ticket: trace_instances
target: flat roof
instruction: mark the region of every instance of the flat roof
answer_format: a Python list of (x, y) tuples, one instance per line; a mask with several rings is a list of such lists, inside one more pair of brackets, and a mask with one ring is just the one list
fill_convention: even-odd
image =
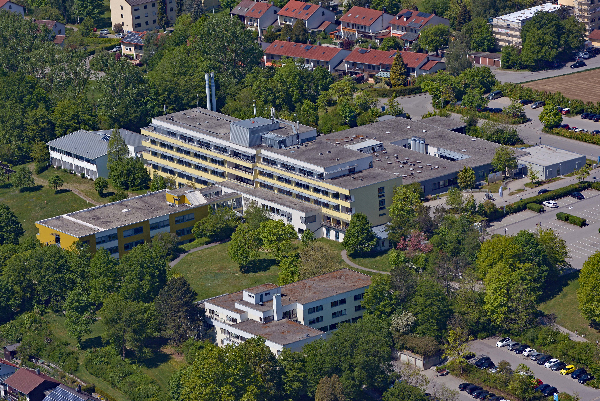
[(315, 141), (308, 142), (304, 144), (281, 149), (277, 149), (261, 146), (262, 150), (266, 152), (271, 152), (324, 168), (335, 166), (341, 164), (346, 163), (365, 158), (371, 156), (366, 154), (349, 149), (342, 146), (338, 146), (330, 141), (329, 135), (319, 136)]
[[(186, 205), (172, 206), (166, 202), (165, 190), (142, 195), (116, 202), (110, 203), (47, 219), (38, 221), (36, 223), (79, 238), (89, 235), (124, 226), (197, 207)], [(205, 203), (208, 204), (240, 195), (234, 193), (228, 193), (210, 199)], [(196, 191), (201, 192), (211, 192), (211, 187)]]
[(521, 155), (517, 157), (519, 163), (529, 163), (541, 166), (545, 166), (554, 165), (558, 163), (565, 162), (586, 157), (583, 155), (557, 148), (544, 145), (538, 145), (525, 149), (526, 154)]
[(512, 22), (519, 22), (531, 19), (537, 12), (553, 12), (559, 9), (561, 6), (550, 3), (546, 3), (541, 5), (529, 8), (511, 13), (499, 16), (494, 19)]
[(245, 289), (244, 291), (253, 294), (261, 293), (272, 289), (279, 288), (279, 286), (275, 284), (271, 283), (264, 283), (266, 284), (259, 285)]
[(439, 128), (447, 129), (451, 131), (456, 129), (465, 128), (466, 124), (451, 117), (434, 116), (421, 120), (424, 122), (432, 125)]
[(242, 195), (246, 195), (251, 196), (265, 200), (287, 208), (306, 213), (314, 213), (318, 212), (322, 209), (315, 205), (304, 202), (288, 196), (282, 195), (266, 189), (251, 187), (231, 181), (218, 182), (216, 185), (230, 189)]
[(273, 321), (269, 323), (263, 323), (253, 320), (248, 320), (235, 324), (232, 327), (266, 339), (267, 340), (280, 345), (286, 345), (310, 338), (324, 335), (322, 331), (283, 318), (283, 320)]

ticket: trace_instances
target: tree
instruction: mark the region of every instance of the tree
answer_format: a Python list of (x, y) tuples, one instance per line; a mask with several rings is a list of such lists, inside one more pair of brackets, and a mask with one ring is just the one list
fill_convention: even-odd
[(394, 189), (394, 192), (392, 204), (389, 209), (390, 222), (387, 227), (390, 239), (393, 241), (399, 241), (401, 237), (409, 233), (413, 225), (413, 220), (417, 214), (417, 210), (422, 203), (419, 193), (412, 187), (404, 185)]
[(262, 245), (260, 233), (258, 230), (252, 228), (247, 222), (239, 225), (234, 233), (232, 234), (228, 249), (228, 255), (238, 265), (243, 272), (248, 266), (252, 262), (256, 260), (260, 257), (259, 250)]
[(366, 290), (362, 304), (365, 309), (365, 315), (373, 315), (377, 320), (385, 319), (389, 319), (396, 310), (401, 300), (394, 288), (392, 282), (392, 278), (388, 275), (377, 275), (373, 277), (372, 282), (368, 289)]
[(95, 303), (91, 301), (88, 290), (82, 287), (78, 287), (71, 291), (65, 300), (64, 307), (66, 320), (65, 321), (65, 326), (70, 336), (74, 338), (78, 346), (80, 346), (83, 337), (91, 332), (91, 326), (95, 320)]
[(155, 306), (159, 322), (163, 336), (168, 339), (173, 344), (179, 345), (189, 339), (198, 339), (202, 338), (204, 329), (203, 324), (203, 313), (196, 303), (197, 294), (183, 277), (179, 277), (170, 279), (159, 293), (155, 301)]
[(58, 175), (54, 175), (48, 179), (48, 182), (49, 184), (55, 191), (64, 184), (64, 181), (62, 177)]
[(482, 89), (468, 89), (464, 95), (462, 99), (462, 106), (463, 106), (472, 110), (480, 110), (487, 106), (489, 102), (487, 98), (484, 98)]
[(42, 172), (47, 168), (50, 163), (50, 156), (49, 152), (48, 147), (44, 142), (38, 142), (32, 145), (32, 149), (30, 155), (33, 160), (35, 164), (34, 171), (35, 169), (36, 174), (40, 174)]
[(368, 253), (373, 250), (377, 243), (377, 238), (371, 228), (371, 225), (366, 215), (362, 213), (356, 213), (352, 215), (350, 223), (344, 237), (342, 244), (350, 255), (356, 255)]
[(309, 38), (309, 34), (305, 24), (305, 21), (301, 19), (297, 19), (293, 26), (291, 36), (291, 41), (298, 43), (306, 43)]
[(301, 280), (328, 273), (339, 269), (337, 262), (340, 253), (335, 252), (332, 248), (319, 241), (312, 241), (303, 247), (299, 252), (300, 262), (298, 279)]
[(405, 86), (407, 82), (407, 71), (405, 63), (403, 61), (402, 55), (400, 51), (398, 51), (395, 56), (390, 72), (390, 79), (392, 87), (395, 88)]
[(446, 205), (456, 213), (461, 213), (464, 205), (464, 201), (462, 193), (457, 187), (453, 187), (448, 190), (448, 193), (446, 199)]
[(586, 164), (579, 169), (575, 171), (579, 182), (581, 182), (585, 180), (589, 175), (591, 170), (589, 165), (587, 164)]
[(128, 179), (125, 166), (129, 154), (129, 150), (125, 142), (120, 133), (119, 129), (115, 128), (110, 136), (107, 154), (107, 166), (109, 173), (109, 179), (114, 187), (118, 189), (125, 189), (128, 187), (127, 183)]
[(449, 45), (448, 44), (450, 34), (449, 27), (443, 24), (436, 25), (432, 25), (428, 26), (421, 30), (420, 35), (418, 40), (421, 47), (425, 49), (429, 52), (438, 52), (442, 48)]
[(107, 179), (103, 177), (99, 177), (95, 180), (94, 184), (94, 188), (102, 198), (103, 194), (104, 196), (104, 192), (107, 188), (108, 190), (109, 183)]
[(123, 24), (121, 23), (115, 23), (113, 27), (113, 32), (116, 33), (123, 33)]
[(503, 68), (508, 69), (518, 69), (522, 68), (521, 55), (521, 51), (519, 47), (512, 45), (507, 45), (502, 48), (501, 64)]
[(11, 181), (14, 186), (19, 189), (20, 193), (25, 188), (34, 186), (34, 182), (33, 175), (32, 171), (26, 166), (20, 166), (14, 171), (16, 172), (12, 174)]
[(122, 275), (119, 266), (118, 260), (112, 257), (105, 248), (98, 248), (92, 257), (89, 266), (88, 277), (89, 283), (90, 297), (95, 304), (101, 304), (108, 295), (114, 292), (118, 292), (120, 288)]
[(466, 36), (469, 47), (471, 51), (486, 52), (493, 51), (496, 45), (496, 44), (491, 25), (483, 18), (478, 18), (469, 22), (463, 27), (462, 31)]
[(240, 224), (240, 220), (237, 214), (230, 207), (218, 207), (220, 208), (213, 209), (210, 214), (199, 221), (195, 223), (194, 227), (192, 231), (196, 238), (208, 237), (212, 242), (221, 241), (230, 238), (236, 228)]
[(405, 113), (403, 109), (393, 96), (390, 96), (387, 101), (385, 105), (386, 109), (385, 111), (387, 115), (395, 116), (399, 116)]
[(461, 375), (463, 371), (463, 367), (466, 362), (464, 355), (469, 352), (469, 347), (468, 342), (474, 338), (468, 336), (466, 332), (460, 328), (449, 330), (447, 338), (447, 342), (444, 353), (444, 358), (448, 358), (453, 360), (459, 365), (461, 370)]
[(396, 382), (392, 387), (388, 389), (383, 393), (382, 400), (385, 401), (426, 401), (429, 399), (422, 390), (418, 388), (402, 382)]
[(163, 29), (165, 29), (169, 27), (169, 19), (167, 13), (166, 7), (165, 0), (159, 0), (158, 3), (157, 18), (157, 22), (159, 26)]
[(532, 185), (536, 186), (540, 178), (537, 170), (535, 169), (534, 168), (532, 164), (529, 164), (527, 168), (528, 174), (528, 178), (529, 178)]
[(153, 305), (127, 300), (118, 294), (111, 294), (105, 299), (102, 307), (99, 312), (104, 329), (102, 336), (103, 340), (109, 343), (119, 352), (124, 360), (128, 348), (136, 352), (138, 355), (143, 352), (148, 340), (156, 334), (157, 330), (157, 323), (156, 312)]
[(122, 277), (120, 290), (120, 294), (126, 299), (140, 302), (149, 303), (156, 297), (167, 281), (167, 265), (166, 261), (157, 248), (153, 248), (150, 244), (146, 243), (135, 247), (120, 259), (119, 267)]
[(468, 58), (469, 46), (466, 40), (465, 35), (461, 33), (457, 33), (454, 38), (449, 44), (448, 50), (446, 54), (446, 71), (450, 74), (456, 76), (473, 67), (473, 62)]
[(450, 315), (450, 304), (443, 288), (435, 282), (429, 279), (421, 279), (418, 283), (416, 289), (415, 294), (409, 303), (409, 310), (416, 318), (414, 330), (415, 334), (421, 336), (429, 336), (437, 339), (441, 339)]
[(315, 401), (346, 401), (346, 397), (345, 397), (342, 383), (340, 381), (338, 376), (334, 374), (333, 376), (329, 377), (323, 377), (319, 382), (316, 389), (315, 397)]
[(16, 215), (11, 211), (9, 207), (5, 204), (0, 203), (0, 245), (9, 244), (13, 244), (18, 245), (20, 237), (24, 235), (24, 231), (20, 222)]
[(543, 124), (545, 129), (549, 129), (556, 128), (561, 124), (563, 120), (562, 113), (557, 109), (555, 105), (551, 103), (547, 103), (543, 108), (543, 109), (539, 116), (539, 120)]
[(389, 36), (389, 37), (384, 38), (379, 47), (379, 50), (385, 51), (394, 50), (401, 50), (403, 46), (399, 39), (393, 36)]
[(289, 284), (295, 282), (299, 280), (300, 272), (300, 266), (301, 262), (298, 253), (291, 253), (284, 256), (279, 263), (279, 268), (278, 281), (279, 285), (284, 285)]
[(491, 163), (495, 170), (501, 172), (506, 175), (508, 174), (510, 170), (513, 170), (517, 168), (517, 162), (514, 150), (505, 146), (500, 146), (502, 147), (497, 148), (494, 156)]
[(579, 288), (577, 291), (577, 296), (580, 310), (583, 316), (588, 320), (592, 322), (600, 322), (600, 301), (597, 290), (600, 285), (600, 252), (596, 252), (587, 259), (582, 268), (579, 275)]
[(458, 184), (461, 189), (470, 189), (475, 187), (476, 180), (476, 176), (474, 171), (471, 167), (465, 166), (458, 174), (457, 178)]
[(269, 213), (265, 208), (260, 207), (256, 202), (252, 201), (245, 210), (243, 215), (244, 221), (250, 228), (252, 230), (258, 230), (261, 224), (269, 220)]
[(280, 220), (269, 220), (261, 223), (259, 231), (262, 245), (262, 249), (272, 254), (279, 263), (282, 260), (286, 254), (290, 252), (292, 240), (298, 240), (298, 235), (291, 224), (286, 224)]

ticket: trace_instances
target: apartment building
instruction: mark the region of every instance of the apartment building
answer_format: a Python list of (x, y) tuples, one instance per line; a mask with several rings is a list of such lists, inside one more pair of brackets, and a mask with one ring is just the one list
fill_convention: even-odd
[(560, 9), (561, 6), (550, 3), (546, 3), (541, 5), (493, 18), (492, 26), (494, 35), (499, 46), (502, 47), (509, 45), (518, 46), (522, 46), (521, 31), (525, 23), (529, 21), (537, 12), (555, 12)]
[(112, 25), (118, 24), (122, 24), (125, 32), (132, 31), (146, 31), (164, 28), (159, 26), (157, 21), (158, 9), (160, 5), (159, 1), (164, 1), (167, 16), (171, 25), (175, 23), (177, 13), (175, 0), (110, 0), (111, 18)]
[(362, 37), (373, 39), (375, 36), (388, 28), (390, 22), (394, 17), (391, 15), (378, 10), (374, 10), (369, 8), (354, 6), (344, 15), (340, 19), (340, 34), (341, 38), (346, 38), (352, 40)]
[(399, 51), (395, 50), (385, 51), (370, 49), (356, 48), (344, 59), (344, 63), (336, 69), (350, 75), (363, 74), (368, 78), (378, 75), (379, 76), (388, 77), (396, 54), (400, 53), (408, 73), (416, 77), (420, 75), (433, 73), (445, 68), (445, 63), (438, 57), (431, 56), (426, 53), (418, 53), (407, 51)]
[(278, 21), (279, 25), (289, 24), (293, 26), (298, 19), (304, 21), (305, 25), (308, 30), (313, 30), (322, 26), (324, 22), (328, 21), (335, 24), (335, 14), (331, 11), (317, 4), (307, 3), (301, 1), (291, 0), (278, 12)]
[(389, 22), (391, 35), (399, 38), (409, 44), (417, 40), (422, 29), (428, 26), (438, 25), (443, 24), (449, 26), (450, 24), (449, 20), (436, 15), (422, 12), (404, 9), (398, 13), (398, 15)]
[(559, 0), (557, 5), (571, 8), (573, 14), (579, 21), (584, 23), (586, 28), (586, 34), (589, 35), (594, 30), (600, 28), (600, 3), (596, 0)]
[(279, 355), (285, 348), (299, 352), (304, 345), (324, 337), (329, 333), (337, 329), (340, 324), (355, 322), (363, 316), (362, 299), (371, 282), (370, 276), (347, 269), (337, 271), (286, 285), (264, 284), (235, 293), (222, 295), (203, 301), (207, 317), (216, 328), (218, 345), (238, 344), (254, 337), (261, 337), (265, 339), (265, 343), (275, 355)]
[(498, 145), (455, 132), (441, 124), (395, 118), (318, 137), (315, 129), (280, 119), (256, 117), (242, 120), (200, 108), (153, 118), (151, 126), (142, 129), (146, 149), (144, 155), (151, 173), (173, 178), (180, 185), (192, 184), (202, 186), (214, 184), (225, 191), (241, 194), (244, 207), (253, 201), (271, 212), (273, 217), (294, 225), (299, 234), (310, 228), (316, 236), (342, 241), (353, 213), (365, 213), (373, 226), (381, 226), (389, 222), (388, 209), (392, 202), (394, 187), (413, 182), (420, 182), (426, 195), (441, 193), (455, 185), (458, 172), (466, 165), (474, 169), (479, 179), (483, 180), (493, 169), (490, 163)]
[(281, 9), (275, 6), (271, 3), (265, 2), (257, 2), (244, 0), (231, 10), (230, 14), (238, 17), (246, 26), (248, 28), (261, 31), (265, 31), (270, 26), (278, 21), (278, 13)]
[(312, 70), (316, 67), (320, 66), (326, 69), (330, 72), (335, 72), (335, 68), (343, 61), (346, 56), (350, 54), (350, 51), (342, 49), (338, 47), (313, 45), (276, 40), (267, 47), (264, 51), (264, 63), (268, 66), (276, 64), (284, 58), (291, 58), (295, 60), (303, 60), (305, 68)]
[(233, 192), (225, 193), (219, 187), (210, 187), (198, 190), (186, 186), (175, 190), (162, 190), (99, 206), (38, 221), (35, 224), (38, 229), (37, 239), (44, 245), (57, 245), (67, 249), (77, 242), (86, 243), (92, 252), (104, 247), (113, 257), (120, 257), (136, 246), (150, 241), (152, 237), (160, 233), (172, 233), (177, 235), (182, 243), (189, 242), (194, 239), (192, 229), (195, 223), (208, 215), (211, 208), (222, 207), (230, 207), (236, 210), (241, 208), (241, 196)]

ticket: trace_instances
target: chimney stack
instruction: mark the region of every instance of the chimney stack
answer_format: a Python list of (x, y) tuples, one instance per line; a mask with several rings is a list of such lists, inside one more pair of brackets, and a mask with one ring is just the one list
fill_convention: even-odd
[(217, 111), (216, 108), (216, 93), (214, 76), (214, 72), (211, 72), (210, 77), (211, 77), (211, 81), (212, 99), (212, 111)]
[(207, 73), (205, 73), (206, 91), (206, 109), (210, 111), (211, 110), (210, 95), (210, 84), (209, 79), (210, 81), (209, 74)]
[(275, 294), (273, 297), (273, 304), (274, 320), (277, 321), (282, 319), (282, 311), (281, 294)]

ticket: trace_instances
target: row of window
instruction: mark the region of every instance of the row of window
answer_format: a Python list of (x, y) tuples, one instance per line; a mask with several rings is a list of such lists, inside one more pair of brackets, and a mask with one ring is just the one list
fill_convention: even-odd
[(320, 316), (313, 319), (310, 319), (309, 321), (309, 325), (311, 325), (322, 322), (323, 320), (323, 316)]
[(189, 221), (194, 220), (194, 214), (193, 212), (185, 215), (177, 216), (175, 219), (175, 224), (181, 224)]
[(341, 298), (338, 300), (332, 301), (331, 304), (331, 308), (336, 307), (340, 305), (345, 305), (346, 303), (346, 298)]
[(128, 251), (139, 245), (143, 244), (144, 242), (144, 240), (142, 239), (140, 240), (139, 240), (127, 243), (124, 244), (124, 251)]
[(180, 237), (192, 234), (192, 232), (193, 226), (192, 226), (177, 230), (176, 231), (176, 235)]
[(344, 309), (332, 313), (332, 318), (337, 318), (343, 316), (344, 316), (348, 313), (346, 313), (346, 309)]
[(169, 219), (164, 219), (166, 220), (163, 220), (153, 223), (150, 224), (150, 231), (157, 230), (165, 227), (169, 227), (170, 226)]
[(118, 237), (117, 233), (112, 233), (114, 234), (110, 234), (102, 236), (96, 238), (96, 245), (98, 245), (113, 241), (115, 241), (119, 238)]
[(332, 324), (328, 326), (324, 326), (317, 329), (324, 332), (326, 332), (331, 331), (337, 329), (337, 328), (339, 324), (348, 323), (352, 322), (353, 323), (357, 322), (358, 320), (362, 318), (362, 316), (361, 316), (350, 319), (341, 322)]
[(131, 236), (138, 235), (143, 233), (143, 226), (139, 226), (137, 227), (123, 231), (123, 237), (126, 238)]
[(310, 191), (316, 194), (332, 198), (338, 201), (341, 197), (345, 201), (350, 201), (351, 197), (347, 195), (341, 194), (337, 192), (331, 192), (325, 189), (317, 187), (311, 186), (308, 184), (298, 181), (293, 180), (287, 177), (278, 175), (267, 171), (259, 170), (259, 175), (272, 180), (275, 180), (284, 184), (292, 186), (306, 191)]
[(312, 307), (307, 310), (307, 313), (310, 314), (324, 310), (323, 309), (323, 305), (317, 305), (319, 306)]

